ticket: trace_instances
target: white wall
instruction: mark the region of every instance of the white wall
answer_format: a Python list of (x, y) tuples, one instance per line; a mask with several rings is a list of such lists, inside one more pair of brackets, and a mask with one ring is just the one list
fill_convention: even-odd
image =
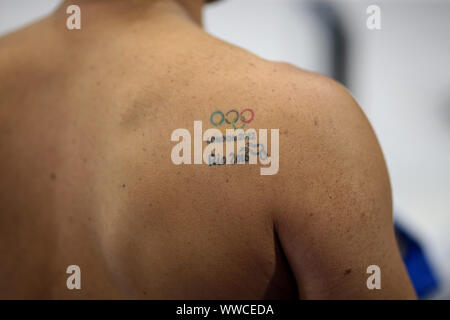
[(39, 18), (49, 13), (61, 3), (61, 0), (0, 0), (0, 36), (14, 30)]
[(321, 23), (312, 15), (307, 3), (296, 0), (223, 0), (206, 7), (204, 23), (207, 30), (213, 35), (249, 50), (262, 57), (270, 60), (291, 62), (304, 68), (326, 74), (330, 68), (328, 61), (328, 54), (330, 46), (326, 38), (326, 31)]

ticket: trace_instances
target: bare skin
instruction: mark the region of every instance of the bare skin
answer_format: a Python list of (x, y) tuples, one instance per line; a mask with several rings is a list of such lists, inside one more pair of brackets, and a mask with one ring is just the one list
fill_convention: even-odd
[[(0, 298), (25, 298), (254, 299), (270, 298), (345, 299), (413, 299), (415, 295), (403, 266), (394, 238), (390, 184), (382, 153), (370, 125), (356, 103), (344, 88), (327, 78), (281, 63), (265, 61), (241, 49), (215, 39), (203, 31), (200, 20), (202, 1), (81, 1), (83, 30), (69, 31), (65, 28), (65, 4), (48, 18), (0, 40), (0, 216)], [(211, 111), (250, 108), (256, 112), (252, 128), (280, 128), (280, 170), (275, 176), (261, 176), (257, 165), (211, 167), (207, 165), (174, 166), (169, 156), (174, 145), (169, 139), (173, 130), (184, 127), (193, 132), (193, 120), (202, 120), (206, 130)], [(82, 272), (82, 291), (66, 289), (66, 267), (73, 264), (80, 265)], [(382, 269), (382, 290), (368, 290), (366, 268), (374, 263)]]

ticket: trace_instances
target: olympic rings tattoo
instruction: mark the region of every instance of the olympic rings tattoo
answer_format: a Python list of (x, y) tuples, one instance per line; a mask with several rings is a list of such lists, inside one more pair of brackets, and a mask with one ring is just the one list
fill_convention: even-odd
[[(210, 117), (210, 123), (217, 127), (221, 126), (224, 122), (229, 125), (232, 125), (234, 129), (243, 129), (246, 125), (250, 123), (254, 120), (255, 114), (253, 110), (248, 108), (239, 113), (237, 110), (233, 109), (224, 114), (222, 111), (218, 110), (212, 113)], [(236, 125), (239, 120), (243, 124), (239, 127)], [(248, 120), (244, 115), (244, 113), (250, 114)], [(230, 113), (234, 115), (231, 121), (229, 117)], [(220, 121), (214, 121), (217, 120), (216, 115), (220, 116)]]

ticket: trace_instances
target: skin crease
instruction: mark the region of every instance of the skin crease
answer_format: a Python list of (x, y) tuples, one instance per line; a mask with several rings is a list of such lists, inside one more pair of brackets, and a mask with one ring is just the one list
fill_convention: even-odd
[[(82, 30), (68, 31), (65, 26), (67, 2), (45, 19), (0, 39), (0, 188), (0, 298), (32, 298), (246, 299), (278, 298), (333, 299), (414, 299), (415, 295), (399, 255), (393, 232), (391, 190), (383, 155), (371, 127), (357, 104), (344, 88), (328, 78), (282, 63), (267, 61), (239, 48), (211, 37), (201, 29), (202, 1), (149, 0), (143, 1), (100, 1), (69, 1), (80, 5), (82, 12)], [(169, 160), (174, 143), (170, 141), (172, 130), (185, 127), (193, 134), (193, 120), (202, 120), (204, 129), (210, 128), (209, 117), (212, 111), (252, 108), (256, 116), (249, 128), (280, 129), (280, 170), (275, 176), (260, 176), (260, 165), (223, 166), (193, 165), (176, 166)], [(79, 265), (82, 273), (82, 290), (69, 291), (66, 287), (66, 267), (73, 264)], [(368, 290), (366, 267), (375, 264), (381, 267), (381, 290)]]

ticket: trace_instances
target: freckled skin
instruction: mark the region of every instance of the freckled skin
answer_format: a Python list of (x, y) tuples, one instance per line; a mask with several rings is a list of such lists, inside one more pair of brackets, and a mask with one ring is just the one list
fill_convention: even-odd
[[(389, 180), (381, 151), (369, 124), (355, 102), (343, 88), (331, 80), (286, 64), (265, 61), (241, 49), (208, 36), (175, 2), (165, 1), (134, 11), (103, 11), (95, 5), (83, 7), (83, 29), (75, 32), (64, 30), (66, 16), (63, 8), (38, 23), (0, 39), (0, 186), (0, 298), (52, 298), (233, 299), (292, 298), (345, 299), (414, 298), (414, 294), (401, 261), (392, 230), (392, 213)], [(255, 117), (249, 128), (280, 129), (280, 170), (276, 176), (260, 176), (260, 165), (211, 166), (206, 165), (176, 166), (170, 161), (172, 130), (185, 127), (193, 134), (193, 120), (203, 120), (203, 130), (213, 127), (208, 120), (213, 111), (254, 109)], [(66, 267), (73, 264), (79, 265), (82, 271), (82, 291), (66, 290)], [(367, 290), (365, 269), (374, 263), (382, 269), (382, 290)]]

